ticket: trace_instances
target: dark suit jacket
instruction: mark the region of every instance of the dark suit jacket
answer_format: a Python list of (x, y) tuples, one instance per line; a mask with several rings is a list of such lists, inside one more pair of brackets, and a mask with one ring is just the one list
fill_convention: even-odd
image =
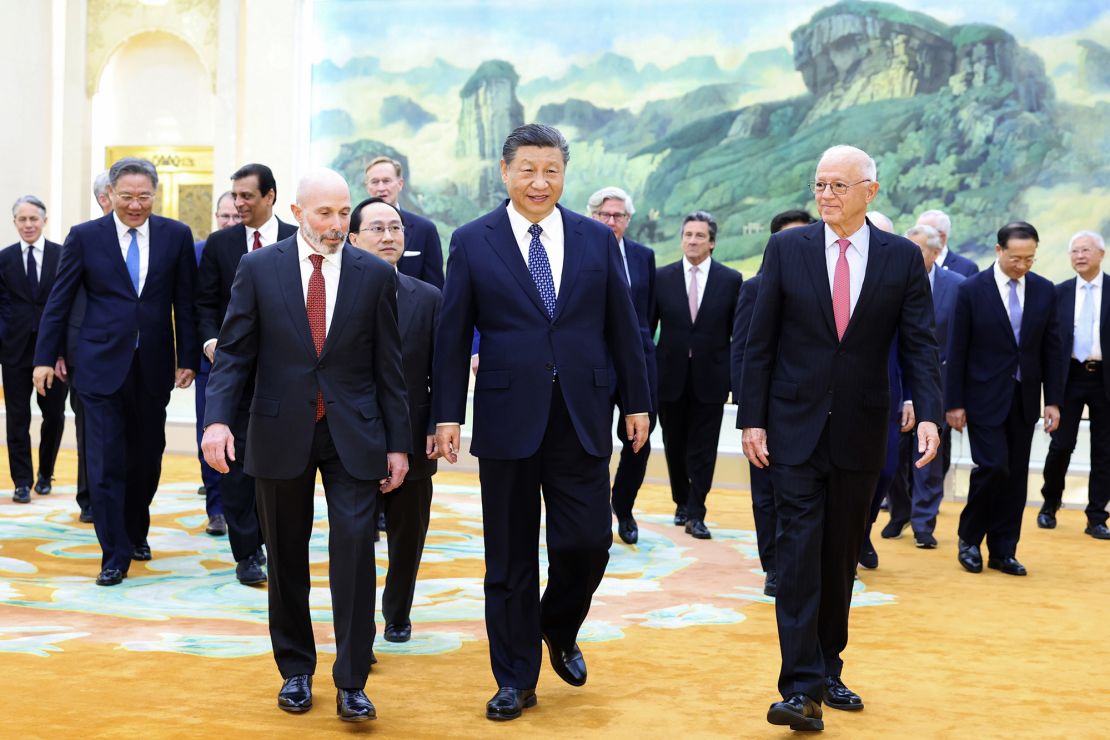
[(968, 278), (980, 271), (976, 263), (970, 259), (953, 252), (949, 246), (949, 251), (942, 269), (954, 272)]
[(218, 339), (215, 360), (207, 388), (205, 426), (215, 423), (233, 424), (248, 377), (256, 374), (244, 460), (246, 474), (268, 479), (290, 479), (301, 475), (308, 465), (314, 431), (317, 388), (323, 391), (330, 433), (342, 465), (351, 476), (364, 481), (383, 478), (387, 471), (386, 452), (410, 452), (412, 445), (397, 323), (397, 281), (394, 269), (379, 258), (345, 244), (332, 322), (319, 358), (311, 338), (298, 259), (297, 240), (296, 235), (242, 257), (232, 288), (228, 309)]
[(579, 439), (588, 454), (606, 458), (612, 453), (612, 410), (608, 366), (611, 357), (628, 414), (650, 411), (650, 397), (639, 329), (615, 238), (606, 226), (559, 206), (564, 228), (564, 263), (554, 318), (550, 319), (514, 237), (504, 205), (461, 227), (453, 234), (435, 357), (433, 417), (439, 424), (464, 422), (473, 328), (481, 332), (481, 359), (475, 383), (472, 455), (507, 460), (528, 458), (540, 448), (546, 430), (553, 386), (552, 373), (557, 369), (560, 388)]
[(71, 309), (76, 294), (82, 285), (86, 294), (86, 308), (73, 359), (80, 372), (80, 388), (83, 393), (107, 395), (117, 392), (126, 378), (136, 351), (140, 355), (143, 385), (152, 395), (168, 394), (174, 386), (176, 367), (197, 370), (199, 353), (194, 321), (195, 256), (191, 231), (184, 223), (154, 215), (150, 215), (148, 268), (141, 296), (135, 293), (120, 246), (112, 213), (72, 228), (66, 239), (55, 283), (42, 318), (35, 354), (35, 366), (52, 365), (63, 352)]
[(435, 336), (438, 327), (442, 296), (438, 288), (399, 272), (397, 297), (398, 325), (402, 343), (402, 356), (408, 402), (410, 424), (413, 437), (409, 472), (405, 480), (425, 479), (435, 474), (438, 462), (426, 459), (426, 436), (435, 434), (435, 424), (431, 417), (431, 391)]
[[(758, 273), (754, 276), (743, 281), (738, 296), (734, 316), (732, 339), (730, 350), (730, 376), (734, 402), (739, 402), (740, 390), (743, 378), (743, 362), (752, 316), (762, 280), (762, 275)], [(737, 413), (737, 428), (740, 428), (740, 414)]]
[(37, 333), (41, 317), (55, 279), (61, 250), (60, 245), (44, 239), (37, 292), (32, 296), (23, 257), (22, 241), (0, 250), (0, 364), (10, 367), (32, 367), (34, 345), (32, 340)]
[[(1075, 294), (1077, 287), (1077, 278), (1072, 278), (1056, 285), (1057, 309), (1056, 316), (1057, 320), (1058, 334), (1061, 339), (1061, 361), (1063, 368), (1063, 377), (1067, 379), (1067, 366), (1071, 359), (1074, 346)], [(1103, 377), (1107, 395), (1110, 396), (1110, 362), (1107, 362), (1107, 355), (1110, 351), (1110, 275), (1103, 273), (1099, 337), (1103, 359)]]
[(938, 357), (929, 287), (919, 250), (910, 240), (870, 227), (870, 245), (862, 289), (842, 342), (837, 337), (825, 257), (824, 222), (773, 234), (766, 249), (760, 286), (745, 350), (739, 424), (743, 428), (766, 428), (772, 463), (800, 465), (810, 458), (827, 423), (831, 463), (845, 470), (878, 471), (884, 466), (891, 396), (888, 375), (888, 360), (891, 343), (897, 340), (899, 362), (913, 392), (916, 418), (940, 424), (942, 416)]
[[(630, 294), (638, 323), (643, 346), (650, 391), (653, 402), (652, 411), (656, 410), (657, 386), (657, 369), (655, 355), (656, 349), (651, 323), (651, 318), (655, 301), (655, 285), (656, 275), (655, 254), (653, 250), (626, 237), (624, 241), (625, 253), (630, 279)], [(618, 388), (616, 370), (610, 367), (610, 385), (615, 392)]]
[(724, 403), (728, 400), (730, 388), (729, 352), (738, 297), (742, 281), (740, 273), (714, 260), (710, 261), (709, 271), (696, 321), (691, 322), (683, 265), (681, 260), (658, 269), (655, 310), (652, 319), (652, 330), (661, 325), (657, 354), (660, 401), (678, 401), (685, 393), (688, 369), (693, 375), (694, 398), (703, 403)]
[(966, 278), (962, 274), (942, 269), (935, 270), (932, 292), (934, 315), (935, 334), (937, 339), (940, 359), (942, 367), (947, 364), (947, 351), (952, 320), (955, 312), (958, 289)]
[(435, 224), (425, 217), (406, 211), (402, 211), (402, 222), (405, 228), (405, 252), (398, 264), (398, 271), (433, 285), (441, 290), (444, 285), (444, 266), (440, 239)]
[(1057, 329), (1055, 288), (1050, 281), (1032, 272), (1026, 274), (1020, 348), (1014, 338), (1007, 307), (1003, 304), (992, 267), (967, 279), (959, 286), (949, 342), (946, 378), (946, 408), (951, 409), (965, 408), (969, 423), (990, 426), (1002, 425), (1009, 413), (1013, 397), (1012, 379), (1020, 366), (1023, 416), (1028, 423), (1035, 423), (1041, 412), (1041, 386), (1043, 381), (1045, 405), (1059, 405), (1063, 400), (1064, 366), (1061, 360), (1061, 342)]

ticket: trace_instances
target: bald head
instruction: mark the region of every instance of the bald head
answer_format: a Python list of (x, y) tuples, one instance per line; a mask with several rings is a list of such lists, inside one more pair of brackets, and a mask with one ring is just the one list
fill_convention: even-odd
[(894, 233), (894, 227), (890, 218), (878, 211), (868, 211), (867, 217), (875, 227), (889, 233)]
[(347, 183), (340, 174), (331, 169), (321, 168), (309, 172), (302, 177), (296, 189), (296, 202), (290, 207), (300, 226), (301, 234), (315, 251), (325, 254), (333, 254), (341, 247), (347, 236), (351, 209), (349, 189)]

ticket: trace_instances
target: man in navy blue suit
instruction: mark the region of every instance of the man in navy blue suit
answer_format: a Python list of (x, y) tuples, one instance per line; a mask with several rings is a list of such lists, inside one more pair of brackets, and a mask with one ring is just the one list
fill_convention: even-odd
[[(657, 389), (657, 373), (653, 335), (650, 326), (650, 317), (654, 306), (656, 267), (654, 250), (625, 236), (635, 210), (632, 199), (626, 191), (617, 187), (605, 187), (591, 195), (587, 203), (587, 209), (592, 218), (608, 226), (616, 238), (627, 277), (641, 335), (652, 402), (650, 429), (654, 429), (656, 419)], [(633, 515), (633, 509), (637, 495), (645, 477), (650, 451), (650, 438), (638, 452), (632, 451), (632, 443), (624, 433), (625, 406), (617, 384), (615, 372), (610, 372), (610, 383), (614, 395), (613, 402), (618, 410), (617, 433), (623, 444), (619, 464), (612, 483), (612, 507), (618, 522), (618, 535), (625, 544), (636, 544), (638, 540), (638, 526)]]
[(817, 166), (813, 189), (823, 222), (772, 235), (765, 252), (762, 283), (747, 339), (739, 411), (745, 455), (760, 468), (770, 466), (778, 515), (776, 612), (782, 658), (779, 686), (783, 699), (768, 709), (768, 722), (798, 730), (823, 730), (822, 702), (838, 710), (861, 710), (864, 702), (841, 681), (854, 574), (866, 527), (869, 507), (885, 458), (889, 410), (888, 359), (893, 341), (913, 392), (922, 466), (936, 455), (941, 404), (937, 355), (928, 285), (917, 246), (901, 237), (878, 230), (866, 221), (866, 211), (879, 189), (874, 160), (858, 148), (838, 145), (826, 151)]
[(1057, 331), (1055, 286), (1031, 271), (1040, 237), (1032, 225), (1019, 221), (1005, 225), (998, 231), (995, 265), (965, 280), (959, 287), (949, 343), (946, 376), (946, 421), (956, 432), (967, 428), (975, 468), (971, 472), (967, 502), (960, 516), (958, 560), (965, 569), (977, 574), (983, 567), (980, 547), (985, 537), (989, 553), (988, 567), (1016, 576), (1026, 575), (1026, 569), (1015, 557), (1027, 495), (1029, 459), (1035, 425), (1040, 413), (1043, 386), (1045, 432), (1051, 433), (1058, 427), (1064, 386), (1061, 340)]
[(109, 170), (113, 214), (73, 227), (66, 239), (56, 281), (43, 315), (35, 353), (34, 383), (41, 394), (53, 385), (56, 359), (63, 354), (70, 309), (80, 286), (85, 289), (87, 304), (74, 359), (82, 374), (79, 389), (85, 418), (87, 465), (96, 533), (104, 555), (97, 585), (116, 585), (126, 577), (132, 559), (149, 560), (149, 506), (158, 486), (165, 443), (166, 407), (173, 387), (188, 388), (195, 376), (200, 352), (193, 317), (193, 296), (196, 273), (194, 243), (188, 225), (151, 214), (159, 177), (150, 161), (128, 157), (115, 162)]
[[(454, 464), (460, 449), (460, 425), (465, 416), (470, 357), (475, 327), (481, 332), (481, 361), (475, 381), (472, 453), (479, 459), (484, 519), (486, 620), (493, 672), (500, 688), (486, 709), (488, 719), (512, 720), (534, 704), (544, 641), (549, 650), (552, 667), (563, 680), (578, 687), (586, 682), (586, 666), (576, 639), (606, 566), (612, 539), (608, 468), (612, 450), (610, 361), (626, 408), (625, 436), (634, 438), (633, 451), (641, 450), (647, 438), (651, 405), (641, 338), (615, 236), (600, 223), (558, 206), (570, 147), (558, 129), (530, 123), (513, 131), (505, 141), (500, 170), (510, 198), (505, 205), (459, 228), (453, 235), (433, 372), (433, 417), (437, 423), (436, 451)], [(546, 507), (548, 586), (540, 599), (537, 551), (541, 489)]]
[[(398, 266), (399, 272), (424, 281), (442, 290), (444, 283), (443, 257), (440, 239), (435, 225), (431, 220), (410, 211), (402, 211), (406, 248)], [(371, 197), (380, 197), (395, 208), (400, 208), (398, 201), (405, 182), (401, 163), (387, 156), (378, 156), (366, 166), (364, 186)]]
[(936, 264), (941, 269), (955, 272), (965, 277), (969, 277), (979, 272), (977, 264), (970, 259), (952, 251), (949, 246), (949, 240), (951, 232), (951, 219), (944, 211), (933, 209), (924, 212), (919, 216), (916, 225), (925, 225), (934, 228), (939, 234), (942, 247), (936, 258)]

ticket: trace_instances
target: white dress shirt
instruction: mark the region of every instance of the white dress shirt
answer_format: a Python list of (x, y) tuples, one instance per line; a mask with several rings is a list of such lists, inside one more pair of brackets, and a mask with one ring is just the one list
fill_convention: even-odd
[(691, 267), (697, 272), (697, 303), (699, 310), (702, 303), (709, 274), (710, 265), (712, 257), (708, 257), (696, 266), (691, 264), (684, 255), (682, 259), (682, 263), (685, 287), (687, 296), (689, 295), (691, 275)]
[[(1009, 296), (1010, 292), (1009, 281), (1012, 279), (1003, 272), (997, 260), (993, 267), (993, 272), (996, 283), (998, 287), (1004, 310), (1009, 316)], [(1018, 280), (1017, 289), (1019, 304), (1024, 312), (1025, 284), (1026, 284), (1025, 277), (1024, 275)]]
[(27, 258), (29, 250), (33, 250), (36, 263), (36, 276), (41, 282), (41, 275), (44, 256), (44, 245), (45, 237), (41, 235), (34, 243), (29, 243), (21, 241), (21, 249), (24, 272), (27, 273)]
[(631, 287), (631, 281), (630, 272), (623, 237), (618, 241), (618, 245), (624, 267), (626, 279)]
[[(135, 228), (139, 255), (139, 278), (138, 293), (141, 294), (144, 286), (149, 264), (149, 233), (150, 223), (148, 218), (144, 223)], [(123, 223), (113, 210), (113, 219), (115, 224), (125, 266), (131, 241), (130, 227)]]
[[(1090, 281), (1091, 289), (1084, 289), (1084, 285), (1089, 284), (1083, 278), (1077, 276), (1076, 285), (1076, 297), (1073, 317), (1075, 333), (1079, 331), (1078, 322), (1083, 306), (1083, 299), (1089, 294), (1093, 304), (1094, 325), (1093, 327), (1094, 335), (1088, 360), (1099, 361), (1103, 359), (1100, 335), (1103, 277), (1103, 273), (1099, 272), (1094, 280)], [(1072, 358), (1076, 357), (1073, 351)]]
[[(862, 287), (865, 275), (869, 246), (870, 232), (866, 220), (861, 228), (846, 238), (851, 244), (845, 252), (845, 256), (848, 263), (850, 276), (850, 315), (854, 312)], [(825, 235), (825, 255), (830, 291), (834, 289), (834, 280), (836, 264), (839, 259), (840, 249), (836, 242), (840, 238), (827, 223), (824, 227)]]
[(927, 273), (929, 281), (931, 292), (932, 294), (935, 290), (935, 277), (938, 266), (935, 261), (929, 272)]
[[(342, 254), (342, 248), (334, 254), (330, 255), (324, 254), (321, 269), (325, 285), (325, 296), (326, 314), (325, 333), (330, 332), (330, 327), (333, 317), (341, 270)], [(303, 293), (307, 309), (309, 282), (314, 268), (310, 256), (317, 253), (305, 239), (299, 229), (297, 233), (298, 263), (300, 268)]]
[[(556, 208), (537, 224), (541, 227), (540, 241), (546, 252), (551, 269), (556, 298), (559, 294), (564, 258), (564, 233), (561, 212)], [(518, 212), (510, 201), (506, 208), (513, 234), (516, 239), (524, 261), (528, 265), (529, 250), (532, 238), (529, 232), (532, 222)]]
[(945, 243), (941, 251), (936, 259), (935, 264), (943, 269), (947, 256), (949, 255), (949, 249)]
[(278, 234), (278, 220), (276, 216), (272, 214), (270, 219), (257, 229), (245, 225), (246, 230), (247, 250), (251, 252), (254, 242), (254, 233), (257, 231), (260, 235), (260, 239), (262, 246), (267, 246), (276, 242)]

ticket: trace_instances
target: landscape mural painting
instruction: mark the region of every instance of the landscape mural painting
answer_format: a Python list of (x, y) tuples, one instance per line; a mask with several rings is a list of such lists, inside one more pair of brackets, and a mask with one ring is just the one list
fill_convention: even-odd
[(841, 3), (708, 0), (695, 4), (617, 0), (607, 3), (566, 2), (531, 7), (508, 1), (388, 3), (383, 0), (316, 0), (312, 5), (311, 159), (343, 171), (357, 200), (365, 196), (361, 172), (371, 157), (386, 153), (406, 166), (401, 205), (436, 221), (446, 250), (452, 229), (490, 209), (505, 197), (498, 168), (501, 144), (511, 128), (529, 121), (559, 126), (572, 145), (562, 204), (583, 212), (590, 192), (614, 184), (631, 192), (637, 209), (628, 234), (656, 248), (661, 264), (678, 258), (681, 217), (693, 209), (709, 210), (720, 223), (716, 256), (754, 275), (767, 239), (769, 218), (784, 209), (813, 206), (807, 186), (822, 149), (843, 142), (864, 148), (877, 159), (882, 188), (874, 205), (903, 230), (926, 208), (942, 208), (953, 217), (952, 244), (984, 265), (991, 262), (996, 230), (1008, 220), (1030, 220), (1042, 235), (1036, 270), (1058, 281), (1070, 275), (1066, 240), (1078, 229), (1110, 230), (1110, 7), (1099, 1), (938, 0), (904, 5), (850, 0)]

